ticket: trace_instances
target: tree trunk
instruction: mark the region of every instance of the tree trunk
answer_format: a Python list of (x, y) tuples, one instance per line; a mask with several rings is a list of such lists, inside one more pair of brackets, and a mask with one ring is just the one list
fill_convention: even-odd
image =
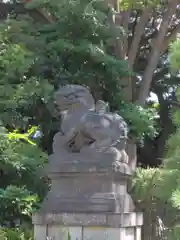
[(142, 36), (143, 35), (145, 26), (150, 16), (152, 9), (151, 5), (143, 10), (142, 14), (137, 24), (136, 23), (135, 32), (135, 36), (133, 38), (132, 45), (131, 43), (130, 49), (128, 55), (128, 60), (130, 69), (132, 69), (135, 61), (135, 59), (137, 55), (138, 50), (140, 41)]
[(166, 35), (169, 24), (169, 22), (176, 9), (178, 2), (178, 0), (171, 0), (167, 7), (167, 9), (162, 20), (162, 21), (159, 32), (156, 39), (155, 40), (152, 47), (151, 54), (149, 58), (148, 64), (144, 73), (144, 75), (140, 85), (140, 89), (138, 98), (137, 103), (141, 105), (144, 105), (148, 96), (154, 72), (158, 64), (159, 58), (161, 51), (162, 48), (161, 48)]

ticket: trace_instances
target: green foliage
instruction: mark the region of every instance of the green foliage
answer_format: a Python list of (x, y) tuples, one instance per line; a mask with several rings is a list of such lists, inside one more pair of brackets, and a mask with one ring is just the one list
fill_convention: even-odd
[(180, 170), (180, 149), (179, 145), (180, 139), (180, 130), (179, 125), (180, 119), (177, 118), (177, 117), (180, 113), (178, 109), (175, 114), (174, 121), (176, 122), (177, 126), (177, 128), (176, 133), (171, 136), (168, 142), (168, 148), (169, 150), (167, 154), (167, 159), (165, 159), (163, 166), (163, 170), (164, 168), (167, 172), (165, 175), (165, 186), (167, 186), (167, 181), (171, 187), (171, 188), (165, 190), (169, 192), (169, 197), (173, 207), (174, 207), (177, 209), (179, 209), (180, 205), (180, 176), (179, 178)]
[(71, 236), (69, 230), (68, 233), (68, 240), (71, 240)]
[[(174, 174), (174, 172), (170, 170), (166, 170), (162, 167), (163, 168), (148, 168), (146, 169), (138, 168), (132, 182), (131, 194), (133, 197), (139, 210), (143, 212), (144, 216), (144, 223), (145, 221), (144, 229), (145, 233), (144, 237), (145, 239), (150, 236), (145, 234), (155, 234), (151, 236), (154, 238), (162, 239), (162, 235), (166, 236), (168, 240), (177, 240), (180, 238), (173, 238), (176, 231), (176, 237), (178, 232), (174, 229), (179, 220), (179, 214), (177, 211), (177, 207), (173, 204), (172, 200), (174, 185), (173, 185), (176, 181), (179, 174)], [(158, 220), (161, 219), (162, 223)]]
[(32, 232), (30, 231), (23, 231), (20, 229), (12, 229), (6, 228), (8, 229), (0, 229), (0, 239), (7, 240), (33, 240)]
[(156, 6), (160, 4), (160, 0), (145, 0), (147, 1), (143, 0), (117, 0), (118, 4), (121, 9), (127, 9), (131, 8), (138, 9), (142, 9), (148, 5)]
[(177, 39), (176, 41), (171, 44), (170, 49), (170, 55), (171, 67), (173, 71), (176, 71), (180, 69), (180, 39)]
[(137, 168), (135, 175), (133, 178), (132, 182), (132, 186), (134, 198), (141, 202), (147, 201), (152, 203), (154, 195), (154, 189), (155, 185), (159, 179), (160, 175), (160, 169), (152, 168), (142, 169), (144, 168)]
[(18, 133), (18, 130), (16, 130), (12, 132), (9, 133), (8, 136), (9, 139), (22, 140), (24, 140), (32, 145), (36, 146), (34, 145), (36, 145), (32, 140), (31, 142), (30, 137), (32, 137), (32, 136), (38, 129), (37, 127), (33, 127), (29, 129), (27, 133), (21, 134), (23, 133)]
[(38, 201), (39, 200), (37, 196), (33, 194), (24, 187), (19, 187), (11, 185), (9, 185), (4, 189), (0, 189), (0, 202), (1, 200), (0, 209), (0, 222), (2, 223), (7, 222), (7, 223), (12, 221), (12, 219), (20, 219), (21, 221), (26, 220), (27, 220), (27, 217), (31, 217), (31, 212), (32, 214), (33, 207), (35, 207)]
[(156, 124), (156, 121), (159, 117), (158, 113), (155, 107), (151, 107), (143, 108), (134, 104), (126, 104), (125, 103), (124, 108), (121, 109), (120, 113), (128, 123), (128, 125), (130, 129), (130, 133), (137, 137), (138, 140), (144, 140), (144, 137), (147, 136), (151, 138), (155, 137), (158, 131), (158, 128)]
[(1, 175), (0, 190), (0, 225), (13, 224), (17, 221), (26, 221), (30, 218), (33, 208), (37, 207), (37, 203), (43, 198), (46, 191), (46, 187), (45, 182), (39, 175), (42, 170), (42, 165), (47, 161), (47, 156), (36, 146), (35, 142), (31, 143), (30, 135), (33, 133), (33, 128), (26, 134), (9, 134), (5, 129), (1, 128), (0, 141), (0, 171)]
[(179, 240), (180, 239), (179, 235), (180, 237), (180, 226), (178, 225), (175, 226), (169, 231), (168, 236), (168, 240)]
[[(168, 229), (168, 239), (173, 240), (179, 240), (180, 238), (179, 231), (180, 211), (180, 145), (179, 147), (180, 139), (180, 130), (179, 126), (180, 122), (180, 111), (177, 109), (173, 115), (173, 120), (177, 127), (175, 133), (170, 136), (167, 145), (167, 152), (165, 158), (161, 167), (156, 169), (137, 169), (136, 174), (133, 180), (132, 189), (133, 195), (137, 203), (139, 203), (145, 214), (155, 214), (155, 218), (160, 217), (162, 218), (163, 222)], [(179, 89), (176, 96), (179, 97)]]
[[(29, 229), (28, 226), (25, 226), (25, 229), (24, 227), (18, 228), (1, 228), (0, 231), (0, 239), (7, 240), (34, 240), (33, 236), (33, 232), (30, 227)], [(69, 230), (67, 234), (65, 234), (68, 238), (68, 240), (71, 240), (71, 236)], [(51, 240), (51, 237), (48, 237), (45, 239), (50, 240)], [(62, 240), (67, 239), (65, 238), (67, 237), (62, 237), (64, 238), (59, 240)]]

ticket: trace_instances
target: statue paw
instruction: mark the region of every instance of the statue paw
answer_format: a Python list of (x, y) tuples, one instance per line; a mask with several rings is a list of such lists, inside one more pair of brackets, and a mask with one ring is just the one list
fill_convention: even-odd
[(55, 153), (59, 153), (63, 151), (65, 151), (64, 144), (65, 146), (66, 138), (61, 134), (63, 133), (60, 132), (56, 133), (53, 139), (53, 147), (52, 145), (53, 149), (54, 154)]

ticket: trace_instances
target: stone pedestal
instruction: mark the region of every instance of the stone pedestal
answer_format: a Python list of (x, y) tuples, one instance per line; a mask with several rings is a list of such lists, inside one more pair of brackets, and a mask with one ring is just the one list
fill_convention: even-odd
[(47, 174), (51, 177), (52, 187), (42, 205), (40, 212), (33, 215), (33, 222), (35, 226), (35, 240), (40, 240), (48, 238), (54, 240), (68, 240), (68, 232), (72, 240), (96, 240), (100, 239), (127, 240), (140, 240), (141, 236), (142, 214), (134, 212), (134, 205), (130, 196), (127, 192), (127, 178), (131, 175), (131, 171), (128, 165), (124, 163), (116, 163), (109, 159), (107, 152), (99, 158), (87, 161), (82, 159), (87, 159), (81, 154), (71, 154), (63, 161), (59, 161), (59, 157), (54, 154), (49, 157), (49, 163), (46, 169)]
[(83, 154), (69, 154), (68, 158), (64, 158), (62, 162), (55, 154), (49, 157), (49, 163), (47, 167), (47, 174), (51, 180), (51, 189), (43, 203), (41, 208), (41, 212), (55, 213), (64, 212), (68, 213), (77, 212), (96, 213), (107, 212), (113, 213), (132, 212), (134, 209), (134, 205), (130, 195), (127, 192), (127, 178), (131, 173), (130, 169), (126, 163), (120, 163), (116, 166), (107, 153), (105, 154), (99, 153), (99, 159), (95, 157), (87, 162), (87, 156), (83, 156)]

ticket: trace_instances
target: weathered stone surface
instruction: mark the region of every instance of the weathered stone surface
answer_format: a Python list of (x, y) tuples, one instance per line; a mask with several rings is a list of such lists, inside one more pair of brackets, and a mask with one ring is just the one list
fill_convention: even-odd
[(39, 225), (49, 225), (70, 226), (100, 226), (116, 228), (120, 228), (142, 226), (143, 222), (143, 218), (142, 213), (138, 213), (132, 212), (133, 213), (121, 214), (112, 214), (104, 213), (100, 214), (96, 213), (97, 214), (87, 213), (59, 213), (61, 214), (53, 213), (44, 214), (42, 213), (36, 213), (33, 217), (33, 223)]
[[(43, 239), (46, 240), (46, 239), (53, 240), (61, 240), (59, 239), (65, 240), (69, 240), (69, 235), (71, 240), (95, 240), (99, 239), (104, 240), (140, 240), (141, 230), (142, 229), (134, 227), (124, 228), (116, 228), (104, 227), (100, 226), (100, 227), (95, 226), (91, 227), (87, 226), (88, 227), (76, 227), (72, 226), (64, 227), (60, 227), (57, 225), (48, 225), (42, 232), (42, 228), (41, 226), (37, 226), (37, 230), (35, 233), (35, 240)], [(46, 235), (43, 235), (44, 230), (46, 230)]]
[(42, 214), (35, 214), (33, 217), (33, 223), (36, 224), (40, 224), (42, 225), (47, 224), (51, 225), (56, 224), (67, 226), (106, 226), (107, 222), (107, 218), (106, 214), (85, 214), (87, 213), (80, 214), (74, 213), (70, 213), (52, 214), (54, 213), (48, 214), (44, 214), (40, 213)]
[(52, 181), (52, 186), (50, 191), (42, 206), (41, 210), (43, 211), (56, 213), (65, 211), (66, 212), (108, 212), (117, 213), (130, 212), (134, 211), (134, 207), (133, 202), (131, 198), (127, 192), (127, 185), (125, 180), (120, 173), (112, 173), (112, 170), (110, 173), (106, 172), (102, 173), (94, 172), (90, 172), (89, 174), (80, 172), (72, 174), (66, 175), (60, 178), (54, 178)]
[[(109, 240), (111, 239), (116, 240), (122, 239), (121, 234), (122, 236), (122, 231), (120, 229), (114, 228), (108, 228), (92, 227), (88, 227), (86, 228), (85, 226), (84, 230), (84, 234), (83, 232), (84, 238), (84, 239), (88, 240), (92, 240), (93, 238), (93, 240), (97, 239), (106, 240), (108, 239)], [(133, 238), (132, 240), (134, 240)], [(124, 235), (123, 236), (124, 238)]]
[(51, 225), (49, 226), (48, 227), (48, 234), (46, 239), (49, 240), (69, 240), (69, 236), (71, 236), (71, 240), (83, 240), (82, 235), (82, 227), (65, 227), (61, 227), (57, 225)]
[(103, 154), (105, 155), (98, 159), (97, 158), (93, 159), (85, 160), (81, 160), (85, 158), (82, 157), (88, 157), (86, 156), (81, 156), (77, 155), (78, 156), (68, 156), (72, 158), (70, 159), (64, 159), (64, 161), (58, 161), (59, 157), (59, 156), (55, 155), (51, 155), (49, 158), (49, 163), (46, 167), (45, 171), (46, 171), (48, 176), (55, 173), (59, 174), (66, 173), (91, 173), (95, 172), (97, 173), (106, 172), (110, 174), (111, 173), (119, 173), (119, 175), (126, 176), (130, 176), (132, 175), (132, 171), (130, 167), (125, 163), (120, 162), (112, 161), (108, 158), (108, 154)]
[(142, 213), (139, 213), (133, 212), (124, 214), (126, 213), (119, 215), (121, 214), (115, 214), (107, 215), (107, 222), (108, 226), (117, 227), (129, 227), (142, 226), (143, 222), (143, 218)]

